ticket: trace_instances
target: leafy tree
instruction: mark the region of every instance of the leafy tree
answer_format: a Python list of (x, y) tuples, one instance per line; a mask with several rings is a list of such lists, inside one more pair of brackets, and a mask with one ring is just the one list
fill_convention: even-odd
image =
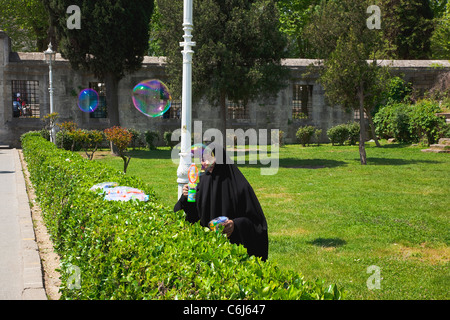
[(116, 146), (118, 151), (118, 155), (123, 159), (124, 163), (124, 168), (123, 172), (126, 173), (127, 168), (131, 158), (127, 153), (127, 149), (130, 144), (132, 140), (132, 134), (128, 129), (117, 126), (113, 126), (115, 127), (105, 129), (104, 132), (107, 140)]
[(43, 51), (47, 48), (48, 42), (49, 16), (44, 7), (42, 1), (36, 0), (0, 0), (0, 29), (6, 32), (12, 39), (12, 49), (15, 51)]
[(429, 3), (431, 9), (435, 18), (441, 18), (445, 12), (446, 11), (446, 7), (450, 2), (447, 0), (430, 0)]
[(158, 35), (161, 31), (161, 16), (156, 0), (154, 3), (154, 8), (149, 28), (148, 55), (151, 56), (163, 56), (165, 55), (161, 47), (161, 41), (158, 37)]
[[(304, 35), (309, 41), (311, 53), (314, 58), (324, 59), (329, 57), (336, 47), (338, 39), (347, 32), (351, 26), (358, 24), (358, 30), (367, 25), (361, 16), (362, 12), (358, 12), (360, 16), (354, 18), (352, 13), (354, 9), (352, 5), (349, 1), (344, 1), (338, 0), (336, 1), (321, 1), (319, 6), (317, 6), (307, 26), (304, 31)], [(363, 5), (358, 9), (362, 10)]]
[(427, 59), (431, 58), (430, 39), (434, 28), (433, 15), (429, 0), (382, 0), (381, 2), (383, 35), (388, 45), (388, 54), (391, 59), (403, 59), (407, 60), (414, 59)]
[[(371, 118), (371, 112), (381, 98), (383, 93), (387, 75), (386, 70), (380, 66), (376, 59), (378, 49), (381, 41), (379, 32), (367, 28), (366, 21), (367, 17), (366, 10), (369, 5), (369, 1), (358, 1), (342, 0), (337, 2), (331, 1), (322, 5), (320, 10), (314, 14), (312, 21), (307, 30), (307, 34), (314, 34), (313, 44), (318, 53), (325, 59), (319, 63), (320, 69), (320, 76), (319, 81), (325, 89), (325, 93), (330, 102), (335, 105), (339, 105), (350, 110), (360, 110), (360, 124), (359, 147), (361, 164), (366, 164), (366, 156), (364, 144), (366, 139), (366, 127), (364, 113), (368, 116), (373, 134), (374, 128)], [(376, 135), (372, 134), (378, 146), (379, 144)]]
[[(51, 22), (55, 27), (59, 43), (58, 51), (70, 61), (71, 65), (75, 70), (82, 69), (90, 70), (98, 78), (105, 81), (107, 107), (111, 125), (119, 126), (118, 99), (117, 95), (119, 82), (126, 73), (130, 73), (139, 69), (148, 47), (148, 28), (153, 9), (153, 1), (125, 0), (108, 1), (104, 0), (91, 1), (87, 0), (43, 0), (46, 8), (50, 12)], [(68, 29), (67, 24), (67, 17), (66, 10), (71, 5), (78, 5), (81, 11), (81, 29)]]
[(431, 46), (433, 58), (438, 59), (450, 59), (450, 1), (447, 5), (445, 10), (442, 15), (437, 21), (436, 27), (431, 39)]
[(280, 15), (280, 30), (287, 35), (289, 40), (288, 55), (292, 57), (310, 58), (314, 57), (310, 49), (309, 41), (304, 35), (303, 33), (310, 20), (312, 15), (320, 2), (320, 0), (277, 0), (276, 2)]
[[(194, 101), (206, 96), (211, 104), (220, 106), (221, 130), (226, 130), (226, 99), (244, 106), (251, 100), (259, 96), (275, 96), (284, 85), (288, 75), (288, 70), (280, 64), (287, 41), (279, 29), (279, 15), (273, 0), (258, 0), (254, 1), (244, 0), (205, 0), (194, 2), (193, 14), (194, 20), (193, 41), (195, 41), (193, 65), (193, 97)], [(170, 86), (175, 96), (180, 95), (182, 79), (182, 57), (179, 44), (183, 34), (182, 26), (182, 2), (177, 0), (157, 0), (161, 18), (160, 22), (162, 27), (159, 33), (162, 47), (167, 57), (167, 72), (171, 82)]]
[(77, 129), (77, 125), (75, 122), (71, 121), (67, 121), (56, 125), (60, 128), (60, 130), (56, 135), (56, 144), (57, 146), (66, 150), (72, 150), (73, 152), (75, 144), (73, 140), (73, 134)]
[(94, 155), (98, 148), (104, 139), (104, 137), (103, 132), (102, 132), (98, 130), (84, 130), (78, 129), (78, 134), (80, 138), (79, 139), (82, 146), (88, 159), (91, 160), (93, 159)]

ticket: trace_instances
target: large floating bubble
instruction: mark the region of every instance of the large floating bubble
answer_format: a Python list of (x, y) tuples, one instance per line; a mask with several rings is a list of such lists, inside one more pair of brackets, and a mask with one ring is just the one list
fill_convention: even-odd
[(99, 96), (97, 92), (95, 90), (91, 89), (84, 89), (79, 93), (77, 102), (78, 106), (83, 112), (87, 112), (90, 113), (95, 111), (98, 106), (99, 102)]
[(166, 112), (170, 108), (171, 104), (171, 96), (167, 86), (160, 80), (153, 79), (141, 82), (134, 87), (132, 95), (133, 104), (140, 112), (149, 117), (155, 117), (160, 116)]

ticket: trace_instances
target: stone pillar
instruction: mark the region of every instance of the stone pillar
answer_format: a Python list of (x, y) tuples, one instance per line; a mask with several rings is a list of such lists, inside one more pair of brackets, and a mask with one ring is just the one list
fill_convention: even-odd
[(0, 66), (3, 67), (9, 62), (9, 54), (11, 50), (11, 40), (7, 34), (4, 31), (0, 30)]
[(5, 82), (5, 78), (4, 73), (5, 67), (9, 62), (9, 56), (11, 45), (11, 41), (8, 35), (4, 31), (0, 30), (0, 144), (4, 143), (3, 139), (5, 138), (6, 133), (5, 122), (6, 124), (5, 111), (5, 101), (7, 101), (6, 97)]

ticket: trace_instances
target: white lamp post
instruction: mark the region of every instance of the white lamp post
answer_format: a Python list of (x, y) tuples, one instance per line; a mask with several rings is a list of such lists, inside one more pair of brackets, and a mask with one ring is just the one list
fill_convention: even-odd
[[(52, 69), (52, 64), (55, 60), (56, 56), (56, 52), (52, 50), (52, 46), (50, 42), (47, 50), (44, 52), (46, 61), (49, 65), (49, 82), (50, 104), (50, 113), (53, 113), (53, 88)], [(56, 143), (55, 136), (55, 130), (52, 121), (50, 123), (50, 140), (51, 142)]]
[(193, 52), (192, 47), (195, 46), (195, 42), (191, 42), (192, 38), (191, 32), (193, 28), (192, 20), (193, 4), (193, 0), (184, 0), (184, 19), (183, 23), (184, 37), (184, 42), (180, 42), (180, 44), (183, 48), (182, 52), (183, 56), (183, 70), (182, 93), (181, 133), (180, 154), (180, 162), (177, 170), (178, 198), (182, 195), (182, 188), (184, 184), (188, 183), (188, 169), (191, 163), (191, 155), (190, 151), (191, 143), (191, 118), (192, 112), (191, 108), (192, 100), (192, 58)]

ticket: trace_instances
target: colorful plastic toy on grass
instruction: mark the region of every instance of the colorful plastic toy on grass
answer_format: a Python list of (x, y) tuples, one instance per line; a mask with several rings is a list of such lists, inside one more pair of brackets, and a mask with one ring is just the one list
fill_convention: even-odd
[(142, 190), (126, 186), (118, 186), (118, 183), (114, 182), (104, 182), (95, 185), (89, 189), (92, 191), (100, 190), (99, 194), (105, 194), (104, 200), (123, 201), (128, 201), (134, 199), (145, 202), (149, 200), (149, 196), (145, 194)]
[(126, 186), (117, 186), (119, 187), (110, 188), (106, 190), (105, 200), (126, 201), (128, 201), (132, 199), (136, 199), (140, 201), (148, 201), (149, 197), (148, 195), (144, 194), (144, 192), (143, 191), (139, 189)]
[(100, 190), (100, 194), (105, 193), (108, 188), (118, 187), (118, 183), (116, 182), (102, 182), (104, 183), (99, 183), (95, 185), (90, 188), (90, 191), (93, 191)]
[(210, 229), (213, 231), (219, 232), (219, 225), (223, 224), (224, 222), (228, 220), (228, 217), (224, 216), (220, 216), (210, 221), (209, 224)]

